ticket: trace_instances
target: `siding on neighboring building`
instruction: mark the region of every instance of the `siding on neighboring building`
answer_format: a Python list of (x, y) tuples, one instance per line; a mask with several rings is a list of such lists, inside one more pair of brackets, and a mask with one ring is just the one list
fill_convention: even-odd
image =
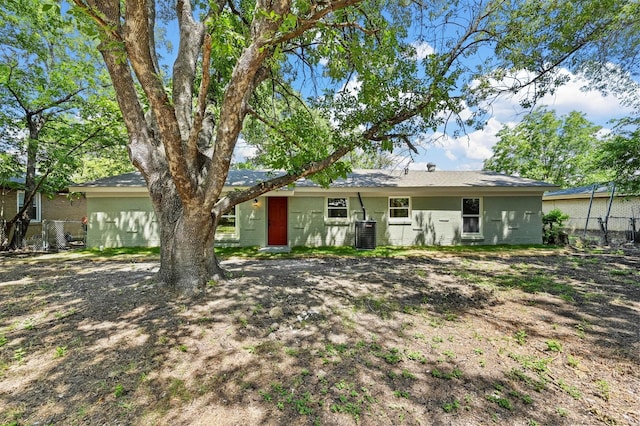
[[(40, 196), (41, 206), (41, 221), (36, 221), (32, 220), (27, 231), (26, 240), (34, 236), (38, 236), (42, 234), (42, 225), (43, 221), (50, 220), (81, 221), (83, 217), (87, 215), (87, 208), (85, 196), (69, 196), (69, 194), (60, 193), (50, 197), (43, 195)], [(17, 191), (10, 189), (0, 189), (0, 218), (8, 220), (14, 217), (17, 212)]]
[(610, 195), (610, 189), (606, 187), (596, 188), (590, 210), (589, 206), (591, 198), (591, 187), (582, 187), (566, 190), (547, 192), (543, 197), (543, 211), (547, 213), (555, 208), (570, 216), (565, 223), (565, 228), (572, 233), (584, 231), (586, 225), (587, 231), (600, 231), (600, 226), (598, 218), (604, 220), (609, 210), (608, 230), (616, 232), (623, 232), (629, 230), (630, 219), (635, 218), (640, 227), (640, 197), (636, 196), (627, 197), (622, 194), (615, 195), (609, 212)]

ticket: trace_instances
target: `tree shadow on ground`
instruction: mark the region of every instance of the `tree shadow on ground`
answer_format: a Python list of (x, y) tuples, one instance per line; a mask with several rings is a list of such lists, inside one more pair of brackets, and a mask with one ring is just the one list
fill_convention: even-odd
[[(484, 269), (480, 258), (475, 258), (475, 264), (466, 266), (464, 279), (468, 282), (479, 282), (500, 290), (520, 290), (525, 293), (525, 304), (534, 305), (563, 319), (575, 335), (591, 337), (600, 349), (599, 355), (607, 357), (613, 354), (627, 358), (633, 362), (640, 363), (640, 269), (638, 257), (631, 255), (593, 255), (577, 253), (567, 256), (550, 256), (537, 258), (513, 256), (501, 261), (507, 267), (498, 271)], [(512, 320), (517, 330), (520, 322), (516, 315)]]
[[(631, 305), (612, 303), (611, 310), (599, 324), (590, 318), (601, 313), (590, 303), (597, 299), (578, 287), (587, 277), (567, 275), (572, 268), (552, 266), (550, 259), (492, 259), (490, 272), (484, 258), (432, 257), (417, 259), (367, 259), (233, 260), (224, 262), (234, 278), (211, 286), (201, 299), (181, 299), (157, 289), (153, 281), (156, 263), (90, 262), (43, 263), (33, 267), (2, 265), (0, 338), (6, 339), (0, 348), (2, 422), (22, 424), (285, 424), (474, 424), (496, 422), (515, 424), (573, 424), (598, 419), (623, 421), (634, 418), (625, 392), (638, 384), (637, 372), (627, 372), (625, 385), (605, 375), (625, 410), (598, 396), (591, 373), (566, 366), (570, 351), (588, 368), (596, 367), (598, 358), (610, 359), (612, 351), (622, 356), (612, 368), (626, 372), (630, 354), (622, 349), (631, 339), (633, 314), (637, 315), (637, 295), (616, 279), (596, 282), (604, 289), (618, 285)], [(544, 270), (576, 287), (573, 302), (552, 294), (526, 293), (503, 277), (523, 263), (531, 265), (522, 276)], [(547, 352), (542, 343), (551, 336), (564, 344), (564, 353)], [(513, 337), (515, 330), (525, 330), (528, 340), (521, 345)], [(576, 323), (588, 328), (581, 339)]]

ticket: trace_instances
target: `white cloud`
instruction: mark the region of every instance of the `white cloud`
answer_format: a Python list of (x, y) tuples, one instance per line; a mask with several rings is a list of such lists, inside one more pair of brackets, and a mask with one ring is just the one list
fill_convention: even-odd
[[(625, 107), (620, 104), (620, 100), (613, 96), (606, 96), (596, 90), (584, 90), (589, 82), (580, 76), (570, 75), (571, 80), (564, 85), (558, 88), (554, 94), (548, 94), (542, 98), (540, 103), (546, 105), (555, 110), (558, 115), (564, 115), (574, 111), (579, 111), (585, 113), (587, 119), (593, 122), (600, 122), (607, 121), (615, 117), (623, 117), (628, 115), (632, 112), (631, 108)], [(564, 73), (569, 74), (565, 69)]]
[[(436, 140), (432, 143), (428, 143), (426, 138), (420, 138), (421, 146), (425, 146), (425, 153), (416, 158), (416, 165), (431, 161), (435, 162), (440, 170), (476, 170), (481, 169), (484, 161), (492, 155), (492, 148), (498, 140), (495, 134), (505, 126), (516, 126), (529, 111), (522, 108), (520, 104), (523, 94), (514, 96), (503, 96), (493, 101), (488, 108), (490, 117), (485, 127), (481, 130), (474, 131), (458, 138), (440, 134), (434, 135), (428, 140)], [(584, 112), (589, 121), (605, 127), (600, 131), (599, 136), (603, 136), (611, 131), (607, 127), (608, 120), (627, 116), (632, 113), (631, 108), (623, 106), (615, 96), (604, 96), (596, 90), (583, 90), (588, 83), (584, 78), (571, 74), (566, 70), (560, 70), (571, 78), (566, 84), (558, 88), (553, 95), (547, 95), (538, 102), (537, 106), (545, 106), (551, 110), (555, 110), (557, 115), (565, 115), (572, 111)], [(466, 116), (465, 111), (460, 116)]]
[(457, 138), (443, 137), (439, 145), (445, 152), (445, 157), (453, 161), (458, 160), (472, 160), (481, 162), (488, 158), (492, 155), (492, 147), (497, 141), (496, 133), (502, 128), (502, 123), (492, 118), (488, 122), (484, 129), (475, 131), (463, 136)]
[(362, 86), (362, 82), (358, 79), (356, 78), (352, 78), (344, 85), (340, 91), (340, 92), (344, 92), (354, 96), (356, 96), (359, 92)]
[(426, 58), (426, 57), (435, 53), (435, 49), (427, 42), (416, 42), (411, 44), (415, 48), (416, 52), (414, 59), (418, 60), (422, 60)]
[(249, 145), (241, 136), (238, 141), (234, 150), (233, 157), (233, 161), (236, 163), (240, 163), (246, 161), (247, 158), (250, 158), (256, 155), (257, 150), (253, 145)]
[[(556, 111), (557, 115), (564, 115), (574, 111), (584, 112), (588, 120), (598, 124), (603, 125), (612, 118), (618, 118), (627, 116), (632, 113), (632, 109), (622, 105), (619, 99), (611, 95), (605, 96), (599, 91), (586, 88), (589, 82), (583, 77), (572, 73), (565, 69), (560, 69), (559, 73), (568, 77), (569, 81), (555, 90), (553, 94), (548, 94), (538, 101), (536, 106), (547, 106), (548, 109)], [(503, 122), (519, 122), (528, 111), (520, 107), (520, 102), (528, 96), (530, 88), (512, 96), (503, 95), (487, 106), (493, 118)], [(510, 79), (526, 80), (530, 78), (521, 72)], [(496, 87), (506, 86), (496, 83)]]

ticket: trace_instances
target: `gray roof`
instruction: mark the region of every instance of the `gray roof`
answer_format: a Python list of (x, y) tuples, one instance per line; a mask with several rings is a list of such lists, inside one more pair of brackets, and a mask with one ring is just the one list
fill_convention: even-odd
[[(586, 185), (588, 186), (583, 186), (558, 190), (554, 191), (548, 191), (544, 193), (545, 198), (546, 197), (574, 196), (572, 197), (580, 196), (590, 196), (593, 190), (594, 185)], [(608, 183), (603, 185), (596, 185), (595, 194), (610, 194), (611, 190), (611, 187)]]
[[(534, 188), (551, 189), (557, 186), (543, 182), (486, 171), (422, 171), (410, 170), (406, 173), (402, 170), (355, 170), (345, 178), (336, 179), (331, 185), (332, 188), (385, 188), (402, 187), (406, 188), (419, 187), (450, 187)], [(142, 175), (138, 172), (132, 172), (73, 186), (77, 188), (135, 187), (142, 187), (146, 186)], [(283, 174), (279, 171), (241, 170), (230, 170), (227, 180), (227, 186), (238, 187), (247, 187)], [(296, 183), (296, 187), (320, 187), (309, 179), (301, 178)]]
[(526, 187), (532, 188), (537, 187), (553, 188), (553, 185), (542, 182), (486, 171), (435, 171), (431, 172), (420, 170), (410, 170), (406, 173), (402, 170), (355, 170), (345, 178), (337, 180), (330, 186), (335, 187), (403, 187), (407, 188), (416, 187)]
[(110, 177), (103, 178), (84, 183), (71, 185), (75, 187), (98, 188), (115, 187), (146, 187), (146, 184), (140, 172), (136, 171)]
[(24, 188), (25, 182), (25, 178), (23, 177), (9, 177), (8, 179), (4, 181), (0, 179), (0, 188), (4, 187), (13, 189)]

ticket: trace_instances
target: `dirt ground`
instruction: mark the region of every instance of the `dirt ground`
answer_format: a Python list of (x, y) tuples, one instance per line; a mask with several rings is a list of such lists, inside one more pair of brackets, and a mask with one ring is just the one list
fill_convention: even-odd
[(285, 425), (493, 425), (640, 425), (640, 257), (637, 252), (604, 252), (554, 251), (447, 254), (428, 252), (405, 258), (314, 258), (266, 260), (226, 259), (222, 264), (232, 272), (231, 280), (211, 284), (203, 297), (193, 300), (176, 298), (153, 284), (158, 261), (0, 257), (0, 423), (7, 425)]

